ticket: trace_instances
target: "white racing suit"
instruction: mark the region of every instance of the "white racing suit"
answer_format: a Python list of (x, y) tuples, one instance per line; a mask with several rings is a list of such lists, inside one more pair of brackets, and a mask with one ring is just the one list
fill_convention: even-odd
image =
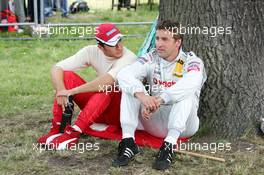
[[(181, 49), (176, 59), (172, 62), (168, 62), (157, 55), (156, 49), (154, 49), (143, 56), (139, 57), (137, 62), (121, 70), (117, 76), (118, 82), (122, 92), (121, 107), (120, 118), (123, 136), (128, 133), (134, 137), (134, 133), (136, 129), (142, 129), (157, 137), (164, 138), (171, 132), (172, 136), (177, 131), (180, 137), (190, 137), (199, 129), (199, 119), (197, 116), (197, 112), (199, 104), (199, 98), (201, 89), (206, 79), (206, 74), (204, 69), (204, 65), (201, 59), (196, 56), (193, 52), (185, 53)], [(143, 92), (152, 96), (159, 96), (166, 102), (147, 120), (143, 119), (140, 112), (141, 104), (139, 100), (134, 95), (135, 92)], [(147, 92), (142, 82), (143, 79), (146, 79), (149, 85), (149, 90)]]

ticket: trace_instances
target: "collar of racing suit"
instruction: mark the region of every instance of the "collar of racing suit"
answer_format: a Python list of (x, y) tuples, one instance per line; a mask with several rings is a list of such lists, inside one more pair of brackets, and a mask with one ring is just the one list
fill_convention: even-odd
[(159, 62), (162, 63), (163, 63), (163, 67), (165, 68), (170, 66), (174, 64), (180, 59), (182, 59), (185, 63), (187, 56), (185, 52), (183, 52), (182, 47), (181, 47), (179, 51), (179, 53), (176, 57), (172, 62), (169, 62), (164, 59), (160, 57), (159, 58)]

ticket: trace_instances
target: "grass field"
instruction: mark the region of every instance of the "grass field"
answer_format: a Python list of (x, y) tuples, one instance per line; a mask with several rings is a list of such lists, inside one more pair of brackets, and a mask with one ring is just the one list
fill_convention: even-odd
[[(90, 8), (93, 9), (103, 10), (107, 10), (111, 9), (112, 1), (113, 0), (85, 0)], [(141, 4), (145, 4), (149, 1), (147, 0), (138, 0), (138, 3)], [(70, 4), (76, 0), (68, 0), (69, 4)], [(158, 2), (159, 4), (159, 0), (153, 0), (153, 2), (157, 4)], [(135, 2), (135, 0), (131, 0), (131, 4), (134, 4)], [(117, 3), (117, 0), (115, 0), (115, 3)]]
[[(182, 155), (178, 155), (174, 158), (174, 162), (170, 170), (163, 172), (159, 172), (152, 169), (151, 166), (156, 150), (147, 148), (143, 148), (143, 153), (136, 157), (135, 161), (126, 167), (118, 168), (111, 167), (111, 161), (116, 154), (118, 142), (104, 140), (88, 136), (83, 136), (80, 141), (82, 143), (99, 143), (99, 151), (86, 151), (82, 153), (75, 151), (66, 151), (62, 152), (48, 151), (41, 151), (34, 146), (38, 137), (47, 132), (50, 126), (50, 119), (53, 117), (51, 111), (54, 93), (50, 81), (50, 68), (56, 62), (73, 54), (84, 46), (96, 43), (92, 40), (71, 41), (65, 40), (34, 40), (32, 41), (0, 41), (0, 134), (1, 138), (0, 143), (0, 174), (79, 174), (187, 174), (255, 174), (263, 174), (264, 170), (264, 161), (263, 157), (264, 153), (264, 141), (263, 137), (245, 137), (231, 144), (232, 149), (229, 151), (222, 151), (218, 150), (215, 154), (208, 151), (199, 151), (199, 153), (225, 158), (227, 162), (221, 163), (214, 161)], [(151, 21), (155, 19), (157, 15), (157, 11), (149, 12), (147, 6), (141, 6), (136, 13), (124, 11), (120, 12), (105, 10), (106, 11), (96, 10), (91, 14), (74, 15), (75, 21), (83, 22), (124, 21)], [(191, 142), (198, 143), (228, 143), (228, 140), (220, 140), (212, 137), (204, 130), (198, 132)], [(124, 42), (126, 46), (133, 51), (136, 52), (145, 38), (125, 38)], [(149, 26), (142, 26), (131, 28), (123, 27), (121, 32), (146, 34), (149, 30)], [(78, 73), (87, 80), (91, 80), (95, 75), (93, 70), (89, 69), (83, 72)], [(48, 20), (52, 22), (58, 22), (62, 19), (58, 15)], [(13, 34), (10, 36), (20, 36), (24, 37), (28, 34)], [(6, 33), (0, 35), (5, 37), (11, 35)], [(79, 112), (75, 111), (75, 116)]]

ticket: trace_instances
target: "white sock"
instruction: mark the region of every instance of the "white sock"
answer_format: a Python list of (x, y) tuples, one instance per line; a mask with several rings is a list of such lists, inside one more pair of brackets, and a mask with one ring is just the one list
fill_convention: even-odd
[(122, 136), (122, 139), (129, 138), (133, 138), (135, 140), (134, 136), (128, 133), (124, 133)]
[(82, 133), (82, 131), (77, 125), (73, 125), (72, 128), (73, 128), (78, 132)]
[(136, 127), (133, 127), (129, 125), (123, 125), (122, 128), (122, 139), (127, 138), (131, 138), (131, 136), (134, 140), (134, 132), (135, 134)]
[(165, 139), (163, 140), (170, 143), (174, 145), (176, 144), (181, 132), (176, 129), (169, 129), (168, 133)]

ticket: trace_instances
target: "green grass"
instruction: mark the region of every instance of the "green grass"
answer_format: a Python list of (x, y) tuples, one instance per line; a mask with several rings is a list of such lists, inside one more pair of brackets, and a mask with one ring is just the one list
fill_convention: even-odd
[[(50, 36), (56, 40), (17, 41), (0, 41), (0, 71), (1, 75), (0, 80), (5, 83), (1, 85), (0, 90), (1, 98), (6, 99), (0, 101), (1, 108), (0, 109), (1, 113), (0, 116), (12, 115), (27, 110), (34, 110), (47, 108), (47, 104), (52, 103), (52, 89), (50, 81), (50, 69), (53, 64), (62, 59), (70, 56), (86, 45), (96, 43), (92, 40), (70, 41), (61, 41), (55, 39), (57, 38), (79, 36), (77, 35), (61, 35)], [(78, 14), (74, 16), (74, 22), (116, 22), (125, 16), (127, 16), (127, 21), (135, 21), (136, 17), (140, 13), (144, 12), (146, 7), (142, 5), (135, 15), (136, 16), (127, 15), (122, 15), (122, 12), (110, 11), (97, 11), (92, 15), (102, 19), (97, 21), (97, 18), (92, 18), (88, 17), (82, 18), (86, 14)], [(144, 26), (118, 26), (123, 34), (138, 34), (146, 36), (151, 26), (148, 25)], [(125, 38), (124, 42), (127, 47), (136, 53), (144, 39), (144, 37), (140, 38)], [(26, 33), (22, 34), (12, 33), (2, 33), (0, 37), (31, 37)], [(152, 21), (157, 17), (157, 11), (152, 11), (152, 12), (143, 16)], [(93, 72), (90, 68), (89, 70), (81, 74), (89, 80), (94, 76)], [(61, 17), (58, 15), (49, 19), (52, 22), (61, 22)], [(103, 20), (107, 15), (112, 21)], [(133, 12), (123, 12), (129, 14)]]
[[(1, 73), (0, 81), (5, 83), (1, 83), (0, 92), (1, 99), (0, 104), (0, 116), (2, 117), (19, 113), (25, 110), (34, 110), (47, 108), (47, 104), (51, 103), (53, 92), (50, 80), (50, 68), (57, 62), (62, 59), (70, 56), (77, 52), (81, 48), (89, 44), (95, 44), (95, 41), (44, 41), (39, 40), (35, 41), (18, 41), (0, 42), (0, 52), (1, 56), (0, 61), (0, 75)], [(134, 38), (136, 39), (128, 38), (123, 40), (126, 46), (133, 51), (136, 52), (143, 40), (142, 38)], [(94, 77), (93, 69), (89, 69), (86, 71), (81, 73), (85, 79), (90, 80)]]
[[(51, 111), (54, 93), (50, 81), (50, 69), (52, 65), (62, 59), (72, 55), (81, 48), (89, 44), (96, 44), (93, 40), (70, 41), (54, 40), (35, 40), (33, 41), (0, 41), (0, 133), (1, 137), (0, 144), (0, 174), (238, 174), (262, 174), (264, 171), (263, 165), (264, 143), (263, 138), (258, 137), (247, 140), (232, 143), (232, 149), (230, 152), (220, 151), (214, 154), (207, 151), (200, 151), (200, 153), (225, 158), (227, 162), (223, 163), (181, 155), (177, 155), (170, 170), (163, 172), (154, 171), (151, 167), (156, 150), (147, 148), (143, 148), (144, 153), (136, 157), (134, 162), (127, 167), (115, 168), (111, 166), (111, 162), (117, 150), (118, 143), (113, 141), (109, 141), (87, 136), (83, 136), (80, 141), (82, 143), (100, 143), (100, 151), (86, 151), (82, 153), (75, 151), (56, 152), (52, 151), (42, 151), (34, 149), (33, 145), (36, 141), (38, 137), (47, 132), (50, 126), (50, 120), (52, 116)], [(147, 7), (142, 6), (136, 13), (128, 12), (97, 11), (93, 14), (94, 18), (89, 18), (90, 22), (102, 21), (129, 21), (154, 20), (158, 12), (148, 12)], [(145, 38), (124, 38), (124, 45), (136, 53)], [(226, 140), (215, 140), (215, 138), (209, 138), (205, 129), (194, 138), (193, 142), (220, 142), (224, 143), (229, 142)], [(149, 26), (138, 26), (131, 28), (122, 28), (123, 33), (127, 30), (129, 34), (136, 33), (146, 34), (149, 30)], [(89, 69), (78, 73), (87, 80), (91, 80), (95, 75), (93, 69)], [(0, 35), (6, 37), (13, 36), (27, 36), (24, 34), (21, 35), (4, 33)], [(58, 22), (61, 18), (55, 17), (50, 21)], [(80, 23), (83, 20), (81, 16), (76, 15)]]

